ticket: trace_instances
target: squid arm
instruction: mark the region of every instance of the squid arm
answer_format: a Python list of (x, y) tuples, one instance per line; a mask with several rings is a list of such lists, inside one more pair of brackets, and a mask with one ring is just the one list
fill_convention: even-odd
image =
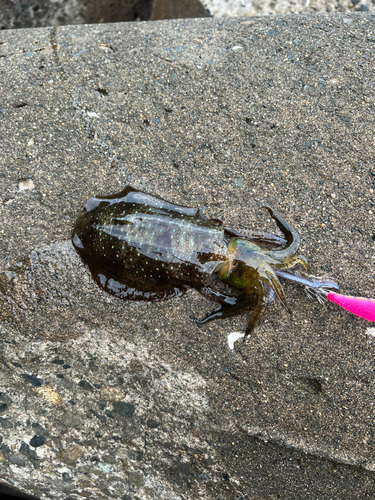
[(337, 304), (346, 310), (357, 316), (370, 321), (375, 322), (375, 299), (350, 296), (342, 295), (334, 292), (328, 289), (338, 289), (338, 285), (333, 281), (322, 278), (318, 278), (302, 273), (297, 273), (290, 271), (284, 271), (276, 270), (276, 274), (281, 278), (286, 279), (305, 286), (305, 290), (308, 296), (317, 298), (319, 302), (323, 302), (324, 299)]

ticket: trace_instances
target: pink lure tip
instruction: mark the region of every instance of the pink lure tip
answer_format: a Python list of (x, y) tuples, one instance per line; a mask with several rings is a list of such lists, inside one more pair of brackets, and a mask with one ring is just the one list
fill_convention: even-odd
[(338, 294), (331, 292), (327, 294), (327, 299), (332, 302), (334, 302), (355, 315), (360, 317), (369, 321), (375, 322), (375, 299), (369, 299), (365, 298), (348, 296)]

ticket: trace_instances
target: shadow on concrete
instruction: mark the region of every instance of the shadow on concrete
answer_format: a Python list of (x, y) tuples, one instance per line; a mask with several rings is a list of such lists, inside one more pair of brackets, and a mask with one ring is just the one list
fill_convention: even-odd
[(36, 497), (28, 495), (25, 494), (15, 489), (10, 488), (7, 486), (0, 483), (0, 500), (8, 500), (19, 499), (32, 500), (36, 500)]

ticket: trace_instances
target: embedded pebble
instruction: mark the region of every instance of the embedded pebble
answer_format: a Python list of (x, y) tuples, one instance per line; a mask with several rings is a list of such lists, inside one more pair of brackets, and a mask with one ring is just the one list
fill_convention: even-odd
[(35, 447), (39, 447), (43, 445), (44, 445), (45, 441), (45, 437), (36, 435), (35, 435), (31, 438), (30, 442), (30, 446)]
[(120, 401), (125, 398), (126, 394), (121, 388), (113, 386), (105, 386), (107, 387), (102, 387), (100, 390), (100, 399), (106, 401)]
[(32, 179), (25, 179), (19, 182), (19, 191), (31, 190), (35, 187), (34, 183)]
[(58, 452), (56, 456), (56, 459), (68, 465), (72, 465), (82, 457), (84, 453), (84, 448), (78, 445), (73, 445), (71, 446)]
[(98, 463), (98, 466), (103, 472), (108, 473), (111, 471), (112, 467), (112, 465), (107, 463)]
[(47, 386), (38, 387), (34, 389), (34, 393), (35, 392), (44, 399), (48, 402), (53, 404), (56, 405), (60, 405), (62, 404), (62, 400), (59, 394), (56, 390), (53, 389), (51, 385), (45, 385)]

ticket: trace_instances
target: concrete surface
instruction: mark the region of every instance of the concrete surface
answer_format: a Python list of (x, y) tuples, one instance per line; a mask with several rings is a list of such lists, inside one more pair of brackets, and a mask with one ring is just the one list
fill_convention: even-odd
[(302, 236), (302, 253), (312, 260), (312, 273), (337, 278), (344, 293), (374, 296), (374, 260), (374, 18), (371, 14), (329, 15), (225, 20), (210, 19), (4, 31), (0, 33), (0, 250), (0, 371), (1, 483), (38, 498), (207, 499), (299, 499), (374, 498), (375, 490), (374, 338), (366, 333), (369, 324), (333, 306), (311, 302), (298, 286), (284, 285), (294, 315), (290, 318), (277, 301), (270, 306), (247, 343), (227, 349), (227, 334), (244, 330), (248, 316), (213, 322), (198, 330), (192, 317), (201, 317), (213, 305), (192, 290), (176, 300), (156, 304), (126, 303), (105, 295), (93, 283), (68, 242), (79, 206), (93, 194), (115, 192), (128, 183), (177, 203), (205, 207), (205, 213), (236, 227), (274, 230), (274, 224), (260, 208), (263, 201), (274, 205)]

